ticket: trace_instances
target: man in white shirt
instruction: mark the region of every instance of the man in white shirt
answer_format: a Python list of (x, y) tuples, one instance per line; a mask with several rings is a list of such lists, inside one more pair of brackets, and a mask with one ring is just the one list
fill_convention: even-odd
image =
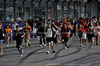
[[(51, 21), (50, 23), (49, 21), (48, 26), (46, 29), (46, 37), (48, 45), (48, 49), (47, 54), (49, 54), (50, 46), (51, 44), (52, 46), (51, 45), (53, 52), (55, 52), (54, 46), (53, 43), (53, 39), (52, 41), (53, 37), (56, 37), (56, 30), (52, 27), (51, 26)], [(53, 33), (53, 32), (55, 32), (54, 36)]]

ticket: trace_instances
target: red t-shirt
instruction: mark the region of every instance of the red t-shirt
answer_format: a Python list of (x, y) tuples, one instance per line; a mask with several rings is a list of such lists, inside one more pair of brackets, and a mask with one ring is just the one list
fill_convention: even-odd
[(62, 37), (68, 38), (70, 36), (66, 33), (69, 32), (69, 28), (67, 27), (63, 28), (61, 28), (62, 33)]
[(84, 28), (82, 27), (77, 29), (80, 31), (78, 32), (83, 32), (84, 30)]
[(87, 33), (87, 26), (88, 25), (84, 24), (84, 31), (86, 35)]
[(81, 25), (84, 25), (84, 21), (82, 19), (80, 22)]

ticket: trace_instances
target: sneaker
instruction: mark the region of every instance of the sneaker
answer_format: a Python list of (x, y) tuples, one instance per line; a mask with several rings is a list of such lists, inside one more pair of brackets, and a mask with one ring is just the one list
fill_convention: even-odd
[(9, 45), (7, 43), (7, 48), (9, 48)]
[(67, 49), (67, 47), (64, 48)]
[(3, 56), (3, 49), (1, 53)]
[(22, 50), (21, 52), (23, 55), (24, 51), (24, 50)]
[(49, 51), (45, 52), (48, 54), (49, 54)]
[(55, 53), (54, 49), (52, 52), (53, 53)]
[(93, 46), (90, 47), (93, 48)]
[(42, 45), (39, 46), (42, 47)]
[(36, 39), (39, 40), (39, 38)]
[(60, 43), (60, 41), (57, 42)]
[(44, 43), (41, 44), (44, 45)]
[(15, 43), (16, 43), (15, 39), (14, 42)]
[(82, 43), (80, 46), (81, 47), (83, 47)]
[(46, 44), (43, 45), (46, 47)]
[(22, 53), (20, 56), (21, 57), (23, 57)]

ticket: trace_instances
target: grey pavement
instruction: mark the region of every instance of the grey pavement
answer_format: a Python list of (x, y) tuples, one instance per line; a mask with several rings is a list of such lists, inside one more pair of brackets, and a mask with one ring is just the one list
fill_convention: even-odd
[(64, 49), (63, 45), (62, 43), (58, 43), (58, 45), (55, 45), (56, 53), (51, 53), (52, 51), (51, 49), (50, 54), (46, 54), (47, 48), (48, 47), (39, 47), (39, 41), (35, 40), (30, 40), (31, 42), (31, 47), (25, 48), (24, 47), (25, 47), (25, 43), (23, 41), (23, 47), (24, 51), (23, 57), (19, 57), (19, 53), (17, 49), (16, 48), (16, 44), (12, 42), (11, 41), (10, 48), (6, 48), (6, 44), (3, 44), (4, 55), (1, 57), (0, 58), (0, 66), (100, 66), (100, 45), (98, 46), (95, 45), (95, 41), (93, 47), (94, 48), (90, 48), (90, 43), (86, 42), (88, 43), (87, 46), (82, 47), (78, 46), (80, 45), (78, 38), (79, 37), (74, 37), (73, 40), (70, 41), (68, 45), (68, 49)]

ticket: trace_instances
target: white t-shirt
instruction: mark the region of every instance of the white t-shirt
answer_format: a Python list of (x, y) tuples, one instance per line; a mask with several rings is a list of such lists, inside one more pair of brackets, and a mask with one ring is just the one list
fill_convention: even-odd
[(57, 31), (53, 28), (47, 28), (46, 38), (47, 37), (48, 38), (53, 37), (53, 31)]
[(17, 23), (12, 25), (13, 30), (17, 30), (16, 27), (18, 24)]

